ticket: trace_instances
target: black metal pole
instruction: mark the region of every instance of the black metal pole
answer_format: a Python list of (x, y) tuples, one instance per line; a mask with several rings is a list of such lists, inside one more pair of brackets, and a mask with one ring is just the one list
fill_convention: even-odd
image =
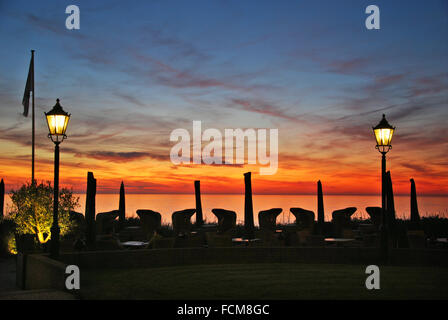
[(386, 188), (385, 184), (386, 180), (386, 153), (383, 152), (382, 155), (382, 167), (381, 174), (382, 180), (381, 178), (382, 186), (382, 208), (386, 209)]
[(58, 209), (59, 187), (59, 142), (55, 142), (55, 147), (54, 170), (54, 190), (53, 219), (53, 223), (51, 229), (51, 241), (50, 254), (52, 258), (59, 258), (59, 241), (60, 229), (58, 223)]
[(382, 194), (382, 216), (380, 230), (381, 244), (380, 242), (381, 248), (381, 257), (384, 262), (386, 262), (388, 258), (388, 234), (387, 230), (386, 199), (386, 153), (382, 151), (382, 161), (381, 172)]

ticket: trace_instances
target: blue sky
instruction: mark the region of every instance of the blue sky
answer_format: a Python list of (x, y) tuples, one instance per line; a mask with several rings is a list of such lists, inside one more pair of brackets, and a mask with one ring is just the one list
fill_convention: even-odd
[[(314, 172), (307, 167), (324, 158), (333, 160), (321, 174), (334, 179), (334, 169), (343, 165), (353, 167), (352, 161), (357, 163), (355, 170), (362, 171), (365, 164), (362, 155), (372, 146), (365, 143), (371, 138), (369, 128), (377, 123), (383, 112), (400, 127), (402, 151), (417, 149), (415, 169), (408, 169), (405, 154), (394, 155), (404, 184), (406, 175), (426, 172), (447, 179), (441, 169), (447, 149), (445, 125), (447, 113), (448, 49), (448, 2), (440, 0), (420, 1), (217, 1), (0, 1), (0, 38), (3, 46), (0, 52), (0, 129), (3, 134), (0, 144), (10, 155), (3, 163), (28, 158), (29, 120), (22, 117), (20, 104), (27, 72), (31, 49), (36, 49), (36, 99), (39, 114), (51, 108), (56, 98), (60, 98), (64, 107), (73, 114), (69, 130), (73, 143), (66, 147), (73, 165), (88, 169), (100, 155), (112, 162), (145, 160), (162, 161), (169, 153), (169, 133), (177, 127), (190, 128), (192, 120), (202, 120), (206, 126), (218, 128), (247, 127), (280, 128), (280, 168), (284, 154), (285, 169), (278, 178), (305, 179)], [(77, 4), (81, 12), (81, 30), (65, 29), (65, 6)], [(378, 5), (381, 13), (381, 30), (366, 30), (364, 23), (366, 18), (365, 9), (370, 4)], [(44, 140), (37, 142), (43, 157), (50, 159), (51, 145)], [(344, 145), (357, 146), (353, 159), (345, 159)], [(107, 178), (113, 180), (113, 168), (97, 164)], [(287, 169), (298, 164), (308, 173), (295, 175)], [(45, 137), (45, 124), (41, 117), (37, 124), (38, 133)], [(160, 167), (162, 163), (151, 162), (148, 166)], [(309, 149), (306, 160), (300, 152)], [(71, 177), (71, 183), (76, 186), (77, 178)]]

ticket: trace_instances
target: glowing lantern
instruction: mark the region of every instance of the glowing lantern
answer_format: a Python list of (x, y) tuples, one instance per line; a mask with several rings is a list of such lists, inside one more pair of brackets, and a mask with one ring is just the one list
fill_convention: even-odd
[(384, 114), (383, 113), (383, 117), (379, 124), (375, 127), (373, 129), (377, 145), (376, 146), (377, 149), (382, 153), (386, 153), (392, 148), (391, 143), (395, 128), (395, 127), (391, 126), (386, 119)]
[(65, 133), (70, 119), (70, 114), (64, 111), (59, 103), (59, 99), (57, 99), (56, 104), (51, 111), (45, 113), (46, 118), (49, 131), (49, 136), (53, 142), (58, 143), (62, 142), (66, 137)]

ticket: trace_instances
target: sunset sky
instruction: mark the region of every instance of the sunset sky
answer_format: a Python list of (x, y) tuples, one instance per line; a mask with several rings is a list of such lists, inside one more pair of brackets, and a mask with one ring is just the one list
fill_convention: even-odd
[[(43, 113), (50, 110), (58, 97), (66, 111), (72, 114), (67, 133), (69, 138), (61, 144), (60, 184), (79, 192), (85, 192), (87, 172), (92, 171), (97, 179), (98, 193), (117, 193), (123, 179), (128, 193), (193, 193), (193, 181), (200, 179), (203, 193), (244, 193), (243, 172), (253, 171), (253, 193), (268, 194), (312, 194), (316, 192), (316, 181), (321, 180), (326, 194), (379, 194), (380, 154), (376, 151), (372, 129), (385, 113), (390, 123), (397, 127), (388, 161), (396, 194), (409, 194), (409, 178), (415, 178), (418, 194), (448, 195), (448, 2), (444, 0), (412, 1), (391, 0), (298, 1), (221, 0), (157, 1), (0, 1), (0, 174), (9, 190), (31, 179), (31, 117), (23, 118), (22, 98), (30, 60), (30, 49), (35, 49), (36, 127), (36, 179), (53, 181), (53, 144), (47, 137), (48, 132)], [(260, 177), (258, 165), (173, 165), (170, 160), (170, 132), (179, 127), (192, 132), (192, 120), (201, 120), (203, 128), (275, 128), (279, 130), (279, 168), (275, 175)], [(65, 8), (71, 4), (79, 5), (81, 13), (81, 30), (67, 30)], [(381, 9), (381, 30), (367, 30), (365, 8), (374, 3)]]

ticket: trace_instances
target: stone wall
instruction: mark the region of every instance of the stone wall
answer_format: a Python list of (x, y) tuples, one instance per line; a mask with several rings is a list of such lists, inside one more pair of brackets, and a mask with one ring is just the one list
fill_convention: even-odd
[(22, 261), (22, 265), (17, 267), (18, 272), (22, 269), (24, 270), (23, 275), (24, 278), (22, 282), (24, 289), (50, 289), (65, 290), (65, 272), (66, 266), (64, 263), (51, 259), (47, 255), (35, 254), (28, 254)]

